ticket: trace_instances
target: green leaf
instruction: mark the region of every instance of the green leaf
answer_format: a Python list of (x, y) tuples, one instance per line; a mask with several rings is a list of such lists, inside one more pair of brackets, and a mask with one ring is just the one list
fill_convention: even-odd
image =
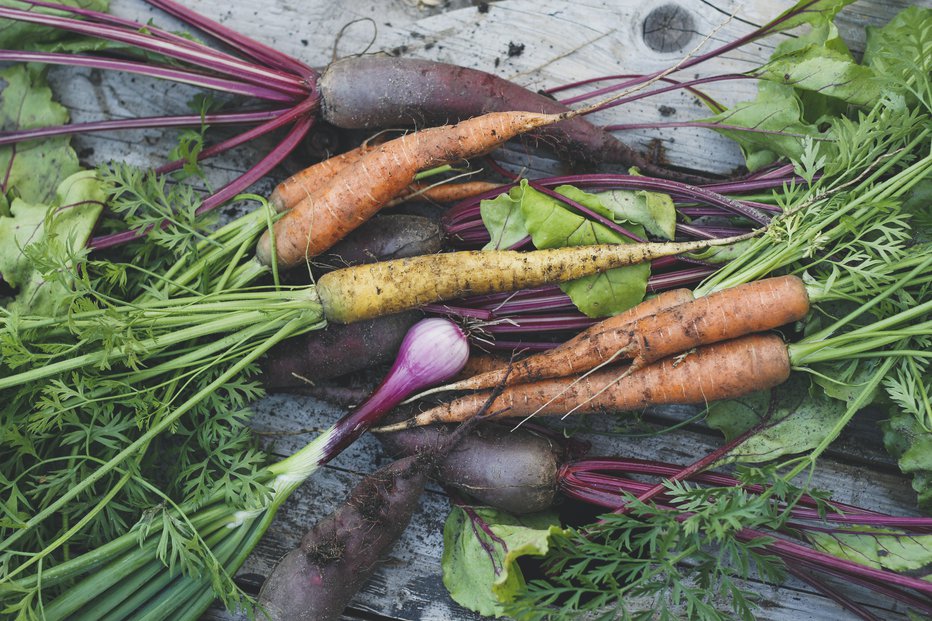
[(640, 191), (613, 190), (596, 194), (601, 203), (611, 210), (616, 222), (622, 220), (643, 225), (649, 234), (671, 240), (675, 237), (676, 211), (672, 198), (666, 194), (656, 192)]
[[(54, 314), (64, 290), (67, 277), (63, 272), (73, 265), (73, 258), (82, 252), (102, 210), (107, 193), (93, 171), (81, 171), (67, 178), (58, 187), (52, 204), (32, 203), (19, 199), (12, 201), (10, 216), (0, 216), (0, 275), (6, 283), (18, 288), (18, 295), (9, 308), (20, 312)], [(53, 273), (56, 277), (53, 282), (47, 277)]]
[(888, 419), (881, 424), (884, 434), (883, 440), (888, 452), (895, 458), (901, 471), (913, 477), (912, 486), (918, 495), (918, 503), (921, 507), (928, 508), (932, 507), (932, 433), (924, 429), (912, 414), (902, 412), (897, 408), (893, 408)]
[(492, 250), (507, 249), (528, 236), (528, 232), (521, 209), (521, 200), (524, 194), (524, 186), (513, 188), (509, 193), (504, 193), (491, 200), (484, 200), (480, 202), (480, 213), (482, 221), (490, 235), (491, 240), (482, 250)]
[(920, 99), (928, 110), (932, 105), (932, 15), (932, 9), (913, 6), (902, 11), (881, 29), (868, 27), (863, 64), (873, 69), (875, 73), (888, 81), (888, 86), (900, 91), (905, 90), (909, 91), (912, 97)]
[(718, 132), (735, 141), (743, 151), (748, 169), (753, 171), (776, 161), (782, 157), (799, 160), (804, 151), (806, 136), (816, 137), (821, 134), (816, 127), (804, 121), (801, 101), (792, 87), (768, 81), (761, 81), (758, 86), (758, 95), (753, 101), (737, 103), (734, 107), (703, 121), (779, 133), (762, 133), (720, 128), (715, 128)]
[(839, 99), (854, 105), (863, 106), (873, 105), (882, 94), (882, 83), (870, 68), (856, 64), (847, 51), (841, 52), (823, 45), (811, 45), (801, 49), (775, 57), (762, 68), (761, 77), (802, 90), (810, 91)]
[(856, 0), (818, 0), (814, 3), (810, 0), (800, 0), (797, 4), (785, 11), (772, 21), (780, 24), (773, 30), (776, 32), (789, 30), (804, 24), (819, 24), (826, 21), (831, 21), (839, 11)]
[[(0, 191), (4, 195), (12, 194), (30, 203), (49, 203), (54, 196), (56, 189), (65, 178), (78, 171), (79, 167), (77, 157), (70, 145), (68, 136), (39, 141), (32, 141), (0, 148), (0, 170), (7, 171), (5, 178), (0, 179)], [(63, 124), (69, 120), (67, 110), (53, 99), (42, 72), (24, 65), (15, 65), (0, 72), (0, 131), (11, 131)], [(8, 208), (0, 208), (0, 213), (8, 212)]]
[(739, 399), (710, 403), (707, 421), (710, 426), (721, 431), (729, 441), (758, 424), (767, 412), (771, 412), (768, 425), (738, 446), (729, 455), (729, 461), (757, 463), (769, 461), (784, 455), (801, 453), (816, 447), (844, 414), (846, 407), (841, 401), (825, 398), (820, 391), (811, 391), (809, 378), (803, 376), (793, 376), (789, 381), (771, 391), (758, 392)]
[[(62, 29), (5, 19), (0, 19), (0, 48), (7, 49), (31, 49), (36, 45), (43, 45), (56, 40), (75, 37), (74, 35)], [(74, 17), (73, 14), (40, 7), (15, 0), (0, 0), (0, 6), (27, 10), (37, 13), (59, 15)], [(109, 0), (57, 0), (58, 4), (104, 12), (108, 10)]]
[(871, 567), (899, 572), (920, 571), (932, 565), (932, 535), (909, 535), (899, 532), (877, 528), (861, 527), (861, 528), (847, 527), (851, 530), (863, 530), (863, 533), (823, 533), (815, 531), (807, 531), (806, 536), (817, 548), (836, 557), (848, 559)]
[[(632, 243), (630, 239), (602, 224), (577, 213), (564, 204), (528, 187), (526, 182), (522, 182), (523, 194), (521, 202), (521, 209), (535, 248), (542, 249), (608, 243)], [(571, 298), (580, 311), (591, 317), (609, 316), (624, 311), (640, 302), (646, 293), (647, 280), (650, 274), (650, 264), (644, 264), (610, 270), (600, 274), (579, 279), (561, 285), (561, 289)], [(568, 186), (562, 186), (556, 191), (606, 217), (612, 217), (616, 215), (601, 203), (598, 197)], [(639, 237), (645, 237), (643, 226), (625, 223), (626, 228)]]
[(525, 581), (517, 562), (519, 558), (526, 556), (542, 557), (548, 552), (552, 535), (563, 533), (555, 515), (549, 512), (518, 517), (489, 508), (473, 506), (472, 510), (494, 534), (495, 539), (490, 538), (478, 525), (474, 525), (468, 513), (460, 507), (454, 507), (444, 526), (444, 548), (442, 556), (443, 581), (453, 599), (464, 607), (484, 615), (503, 616), (502, 604), (514, 601), (514, 596), (524, 589)]

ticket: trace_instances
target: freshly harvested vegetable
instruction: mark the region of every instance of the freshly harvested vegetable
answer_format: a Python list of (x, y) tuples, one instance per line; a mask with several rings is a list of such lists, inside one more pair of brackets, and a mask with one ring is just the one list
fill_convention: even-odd
[(431, 453), (425, 452), (398, 460), (367, 476), (355, 486), (346, 499), (334, 512), (316, 524), (301, 540), (300, 546), (281, 559), (264, 582), (258, 597), (258, 616), (273, 621), (329, 621), (339, 619), (350, 600), (375, 571), (381, 558), (388, 552), (405, 529), (417, 508), (435, 456)]
[[(758, 575), (768, 582), (781, 582), (785, 570), (814, 585), (852, 613), (871, 619), (845, 592), (821, 580), (827, 575), (870, 589), (880, 597), (891, 598), (922, 614), (931, 608), (925, 597), (932, 586), (908, 574), (910, 569), (922, 567), (932, 556), (927, 535), (932, 519), (886, 515), (804, 492), (779, 475), (776, 467), (739, 472), (739, 477), (704, 471), (727, 456), (752, 434), (746, 433), (686, 467), (656, 461), (613, 457), (569, 458), (546, 443), (532, 446), (522, 441), (516, 469), (535, 473), (527, 482), (507, 471), (513, 456), (507, 441), (528, 433), (488, 423), (471, 442), (476, 458), (466, 455), (465, 444), (447, 458), (439, 481), (469, 494), (477, 475), (482, 477), (483, 507), (457, 502), (445, 526), (443, 563), (445, 584), (456, 602), (484, 614), (511, 613), (517, 617), (575, 619), (585, 611), (625, 605), (624, 598), (631, 593), (654, 593), (664, 607), (674, 592), (685, 592), (696, 601), (707, 601), (702, 618), (729, 619), (727, 608), (752, 604), (754, 594), (730, 586), (735, 578), (748, 579), (749, 565), (720, 563), (723, 556), (756, 558)], [(513, 496), (533, 504), (537, 512), (544, 511), (538, 483), (558, 486), (564, 504), (573, 500), (617, 511), (595, 523), (564, 529), (550, 512), (525, 517), (496, 503), (514, 506)], [(444, 437), (446, 431), (421, 427), (379, 437), (391, 447), (413, 453)], [(545, 573), (538, 580), (526, 585), (518, 561), (543, 556)], [(660, 540), (638, 536), (654, 528), (674, 535)], [(579, 573), (561, 571), (571, 564), (585, 571), (594, 583), (576, 579)], [(631, 571), (626, 580), (612, 581), (606, 570)], [(719, 578), (709, 584), (692, 582), (707, 571)], [(643, 480), (644, 475), (664, 478), (659, 485)], [(572, 598), (573, 589), (587, 591), (588, 598)], [(891, 552), (899, 560), (884, 562), (885, 552)], [(666, 560), (689, 557), (683, 566)], [(757, 557), (755, 551), (760, 549), (773, 557)], [(594, 552), (599, 564), (585, 557)], [(559, 587), (560, 599), (549, 598)], [(677, 554), (682, 547), (692, 554)]]
[[(634, 615), (640, 606), (632, 595), (649, 596), (654, 611), (672, 612), (675, 593), (694, 605), (699, 619), (733, 620), (737, 611), (752, 609), (756, 597), (737, 582), (752, 577), (751, 566), (765, 582), (782, 583), (786, 572), (813, 585), (860, 619), (875, 619), (845, 591), (848, 585), (864, 586), (879, 597), (896, 601), (920, 615), (932, 610), (927, 598), (932, 586), (910, 574), (910, 569), (922, 567), (930, 557), (927, 534), (931, 519), (887, 515), (805, 493), (777, 475), (774, 468), (739, 473), (739, 478), (701, 470), (729, 451), (725, 448), (685, 468), (658, 461), (606, 457), (565, 462), (558, 473), (561, 493), (567, 498), (616, 511), (596, 523), (563, 528), (552, 513), (542, 513), (536, 523), (485, 507), (455, 507), (446, 525), (444, 540), (444, 581), (456, 602), (485, 614), (508, 614), (521, 619), (575, 619), (589, 612), (624, 611)], [(543, 563), (541, 576), (527, 584), (522, 575), (523, 561), (536, 556)], [(658, 486), (643, 480), (643, 475), (665, 477)], [(899, 558), (885, 563), (885, 552)], [(837, 587), (824, 578), (840, 579)]]
[(425, 217), (402, 214), (393, 214), (376, 217), (364, 224), (334, 246), (326, 253), (315, 258), (312, 267), (316, 271), (323, 269), (336, 269), (354, 265), (371, 263), (402, 258), (436, 254), (442, 250), (443, 238), (440, 228), (435, 221)]
[(617, 267), (642, 263), (658, 258), (696, 251), (715, 246), (727, 246), (748, 239), (747, 235), (690, 242), (579, 246), (529, 252), (503, 251), (463, 251), (356, 266), (328, 273), (321, 277), (316, 286), (316, 292), (326, 318), (331, 322), (348, 323), (417, 307), (426, 304), (471, 295), (510, 291), (552, 283), (569, 281)]
[[(365, 143), (359, 147), (323, 160), (300, 171), (278, 184), (268, 198), (270, 204), (276, 212), (283, 212), (291, 209), (304, 200), (308, 199), (329, 184), (339, 174), (359, 161), (362, 157), (376, 148), (374, 143)], [(406, 188), (406, 194), (392, 202), (399, 202), (406, 199), (419, 197), (440, 202), (452, 202), (465, 199), (498, 188), (501, 184), (479, 181), (430, 184), (413, 183)]]
[[(325, 186), (298, 203), (274, 224), (274, 235), (264, 234), (257, 247), (257, 256), (262, 263), (269, 264), (274, 258), (281, 266), (292, 267), (327, 250), (404, 191), (420, 171), (484, 154), (521, 133), (571, 117), (571, 113), (552, 115), (513, 112), (487, 114), (462, 121), (456, 125), (422, 129), (374, 147), (333, 177)], [(275, 240), (274, 254), (270, 244)]]
[[(250, 170), (207, 197), (200, 209), (210, 210), (239, 194), (279, 164), (313, 128), (318, 115), (338, 126), (344, 121), (353, 128), (371, 122), (386, 122), (390, 128), (406, 123), (419, 109), (409, 107), (411, 96), (420, 94), (425, 117), (433, 117), (435, 124), (478, 115), (493, 109), (553, 110), (558, 114), (567, 110), (558, 103), (487, 73), (439, 63), (428, 63), (431, 71), (424, 71), (425, 61), (415, 59), (366, 57), (338, 62), (324, 72), (325, 77), (301, 61), (229, 29), (171, 0), (146, 0), (150, 4), (227, 45), (233, 52), (218, 50), (196, 40), (161, 29), (155, 25), (136, 23), (83, 7), (73, 7), (43, 0), (24, 0), (32, 7), (52, 8), (58, 12), (0, 7), (0, 18), (86, 36), (116, 45), (143, 60), (114, 59), (87, 49), (79, 53), (12, 51), (0, 51), (0, 60), (72, 65), (137, 73), (154, 78), (187, 83), (265, 103), (269, 107), (248, 112), (176, 115), (64, 125), (8, 133), (0, 144), (73, 133), (152, 127), (199, 127), (203, 125), (253, 125), (257, 126), (193, 154), (196, 161), (211, 157), (283, 127), (289, 128), (286, 137)], [(610, 134), (579, 118), (563, 126), (554, 145), (572, 160), (588, 153), (591, 161), (612, 153), (615, 161), (660, 171)], [(145, 231), (105, 235), (93, 242), (93, 247), (102, 248), (133, 240)], [(468, 89), (471, 97), (446, 100), (444, 91), (452, 79)], [(361, 89), (375, 73), (379, 74), (378, 84), (382, 97), (367, 100), (369, 88)], [(368, 105), (372, 115), (394, 108), (396, 118), (364, 119)], [(174, 160), (160, 167), (162, 173), (185, 167), (186, 160)], [(593, 147), (602, 148), (602, 154), (591, 153)]]
[[(508, 380), (510, 385), (581, 373), (614, 361), (632, 360), (630, 370), (634, 371), (658, 360), (702, 346), (776, 328), (803, 319), (809, 311), (809, 297), (804, 282), (793, 275), (751, 282), (695, 299), (689, 290), (672, 290), (650, 299), (628, 311), (596, 324), (560, 346), (516, 362)], [(478, 390), (501, 383), (501, 372), (493, 372), (432, 390)]]
[[(778, 335), (754, 334), (697, 348), (692, 352), (683, 349), (679, 356), (666, 352), (669, 357), (644, 367), (621, 369), (609, 367), (582, 375), (520, 384), (506, 388), (489, 409), (497, 416), (517, 417), (634, 410), (653, 405), (701, 403), (733, 398), (774, 387), (788, 380), (791, 369), (818, 362), (857, 360), (870, 356), (883, 356), (887, 346), (903, 339), (921, 338), (932, 324), (928, 317), (932, 304), (925, 293), (918, 304), (852, 329), (843, 330), (853, 321), (905, 287), (924, 292), (926, 277), (923, 272), (932, 262), (927, 245), (924, 251), (911, 259), (895, 284), (887, 286), (876, 298), (826, 327), (788, 346)], [(459, 422), (468, 418), (488, 396), (488, 392), (478, 392), (454, 400), (421, 413), (405, 422), (380, 429), (388, 431), (440, 422)], [(800, 283), (785, 279), (800, 296), (805, 305), (788, 305), (790, 315), (808, 312), (808, 299)], [(683, 327), (685, 334), (688, 329), (699, 329), (691, 318)], [(753, 295), (749, 303), (753, 307), (760, 303)]]
[[(63, 562), (35, 577), (13, 578), (30, 564), (20, 565), (0, 587), (0, 596), (4, 597), (38, 588), (45, 590), (66, 587), (56, 598), (49, 597), (43, 606), (45, 619), (99, 619), (106, 614), (115, 619), (139, 619), (154, 615), (160, 618), (196, 619), (216, 596), (210, 581), (203, 580), (200, 574), (165, 572), (160, 558), (153, 557), (157, 545), (184, 545), (197, 567), (210, 567), (228, 602), (238, 601), (240, 594), (230, 578), (268, 527), (280, 504), (309, 476), (359, 436), (384, 413), (413, 391), (455, 375), (466, 362), (469, 347), (461, 330), (446, 319), (432, 318), (417, 323), (404, 339), (397, 360), (382, 383), (364, 404), (352, 411), (295, 454), (260, 471), (254, 483), (268, 490), (258, 505), (244, 509), (231, 506), (223, 493), (213, 493), (204, 498), (172, 506), (184, 517), (182, 523), (166, 517), (167, 522), (146, 521), (142, 531), (122, 534), (104, 547)], [(126, 573), (135, 571), (137, 580), (124, 580)], [(112, 572), (111, 579), (103, 581), (99, 572)], [(15, 535), (2, 542), (7, 547), (16, 540)]]
[[(601, 348), (592, 342), (601, 334), (614, 329), (623, 327), (672, 307), (676, 307), (693, 299), (692, 292), (687, 289), (674, 289), (650, 298), (626, 311), (592, 326), (571, 339), (551, 349), (514, 362), (506, 383), (510, 385), (554, 377), (561, 377), (593, 368), (599, 364), (619, 358), (620, 348)], [(433, 389), (419, 396), (445, 391), (478, 390), (501, 383), (505, 368), (499, 367), (483, 373), (477, 373), (460, 381)]]
[[(559, 115), (568, 112), (567, 107), (548, 97), (527, 90), (499, 77), (478, 70), (418, 59), (365, 55), (338, 60), (321, 74), (318, 84), (322, 98), (321, 109), (323, 117), (336, 126), (356, 129), (407, 126), (421, 127), (449, 123), (492, 112), (526, 111), (535, 113)], [(542, 127), (535, 132), (541, 143), (554, 147), (572, 162), (619, 164), (638, 167), (647, 174), (665, 176), (673, 173), (656, 165), (612, 136), (579, 116), (548, 127)]]
[(272, 348), (262, 362), (262, 382), (269, 390), (276, 390), (308, 386), (313, 382), (338, 377), (392, 361), (397, 354), (402, 341), (408, 331), (422, 316), (417, 311), (409, 311), (345, 325), (333, 324), (324, 329), (287, 340)]
[[(524, 427), (509, 433), (506, 428), (493, 424), (483, 424), (461, 439), (439, 462), (435, 476), (439, 481), (456, 489), (482, 504), (491, 506), (516, 514), (533, 513), (547, 509), (553, 504), (558, 487), (557, 470), (569, 451), (553, 438)], [(441, 445), (450, 434), (448, 427), (423, 427), (376, 435), (378, 439), (391, 455), (416, 455)]]
[[(270, 303), (267, 290), (243, 291), (244, 287), (269, 271), (239, 261), (251, 251), (268, 215), (261, 212), (194, 243), (197, 253), (159, 270), (145, 260), (149, 274), (141, 275), (138, 260), (119, 264), (74, 256), (78, 276), (62, 291), (67, 318), (18, 315), (3, 325), (4, 382), (15, 372), (21, 376), (3, 392), (5, 437), (4, 471), (28, 473), (18, 480), (1, 482), (5, 496), (17, 505), (3, 522), (4, 602), (30, 614), (64, 591), (86, 603), (85, 615), (97, 620), (98, 588), (112, 589), (107, 600), (131, 592), (133, 597), (152, 596), (152, 617), (195, 619), (212, 598), (210, 579), (229, 606), (235, 604), (237, 591), (226, 572), (239, 565), (267, 525), (269, 493), (276, 498), (304, 475), (298, 459), (267, 473), (261, 455), (218, 476), (198, 476), (192, 491), (183, 482), (164, 494), (152, 485), (167, 469), (178, 482), (174, 460), (161, 458), (155, 477), (150, 465), (173, 440), (223, 431), (228, 400), (251, 401), (253, 393), (236, 384), (269, 346), (289, 335), (323, 325), (311, 292), (282, 292)], [(813, 270), (816, 280), (829, 284), (832, 269), (857, 271), (874, 281), (878, 257), (900, 259), (909, 237), (898, 202), (908, 189), (929, 173), (922, 116), (897, 106), (841, 124), (833, 143), (809, 144), (799, 166), (810, 187), (791, 185), (780, 199), (789, 213), (770, 229), (768, 241), (788, 251), (742, 274)], [(922, 360), (896, 341), (856, 366), (870, 371), (867, 387), (877, 387), (898, 361)], [(73, 578), (120, 553), (128, 553), (145, 573), (134, 574), (135, 585), (102, 571), (94, 583)], [(42, 366), (89, 354), (70, 371), (48, 373)], [(877, 291), (855, 285), (846, 291), (855, 305)], [(153, 504), (161, 509), (146, 514), (134, 533), (123, 536)], [(143, 594), (134, 592), (143, 576), (152, 576)], [(72, 446), (90, 447), (95, 457), (72, 451)], [(188, 200), (176, 203), (193, 212), (200, 203)], [(884, 103), (915, 102), (895, 94)], [(921, 92), (924, 77), (908, 82)], [(285, 117), (279, 124), (287, 126), (295, 117)], [(45, 277), (57, 281), (54, 269)]]
[[(608, 368), (582, 376), (575, 376), (514, 385), (506, 389), (490, 408), (491, 415), (497, 417), (561, 416), (571, 412), (579, 414), (636, 410), (655, 405), (692, 404), (734, 398), (781, 384), (789, 377), (790, 364), (785, 343), (778, 335), (750, 335), (738, 339), (697, 348), (695, 352), (675, 359), (666, 359), (621, 377), (625, 369)], [(482, 391), (458, 398), (425, 411), (404, 422), (380, 428), (381, 433), (410, 427), (467, 420), (488, 397), (488, 392)]]

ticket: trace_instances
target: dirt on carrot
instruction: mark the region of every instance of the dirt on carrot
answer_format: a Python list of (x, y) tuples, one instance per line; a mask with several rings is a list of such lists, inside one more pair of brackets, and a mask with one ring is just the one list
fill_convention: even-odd
[[(560, 346), (516, 362), (508, 378), (509, 385), (581, 373), (616, 360), (632, 360), (632, 371), (658, 360), (687, 351), (693, 348), (779, 327), (804, 318), (809, 310), (808, 296), (804, 283), (796, 276), (782, 276), (751, 282), (695, 299), (689, 290), (672, 290), (659, 295), (625, 312), (598, 323)], [(441, 390), (476, 390), (489, 388), (501, 382), (501, 373), (494, 371), (445, 386)]]
[[(545, 380), (507, 387), (489, 408), (489, 417), (562, 416), (571, 411), (576, 414), (617, 412), (635, 410), (650, 406), (676, 404), (698, 404), (733, 398), (779, 385), (789, 378), (790, 364), (786, 346), (781, 337), (773, 334), (754, 334), (732, 340), (701, 347), (692, 352), (660, 361), (626, 375), (626, 367), (606, 368), (588, 375)], [(489, 397), (489, 391), (483, 391), (456, 399), (421, 413), (407, 421), (375, 430), (384, 432), (437, 423), (451, 423), (469, 419)]]
[(465, 296), (504, 292), (569, 281), (617, 267), (636, 264), (666, 256), (701, 250), (711, 246), (728, 245), (749, 237), (743, 236), (675, 243), (609, 244), (568, 247), (527, 252), (505, 251), (465, 251), (402, 259), (346, 268), (325, 274), (317, 282), (316, 292), (328, 321), (348, 323)]

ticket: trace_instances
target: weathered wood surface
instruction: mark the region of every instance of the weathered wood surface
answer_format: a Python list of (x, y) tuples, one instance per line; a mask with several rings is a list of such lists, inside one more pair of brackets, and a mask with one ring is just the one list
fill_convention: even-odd
[[(710, 33), (710, 45), (742, 35), (792, 3), (786, 1), (674, 0), (586, 0), (559, 2), (552, 0), (504, 0), (496, 2), (401, 0), (234, 0), (222, 5), (206, 0), (183, 0), (187, 5), (316, 66), (324, 66), (331, 58), (378, 50), (457, 63), (493, 72), (537, 89), (591, 76), (660, 70), (677, 61)], [(441, 531), (450, 505), (436, 487), (426, 494), (421, 509), (403, 538), (346, 613), (346, 619), (429, 621), (480, 618), (456, 606), (446, 594), (440, 580)], [(309, 525), (329, 511), (360, 476), (385, 462), (375, 440), (366, 437), (311, 480), (286, 503), (264, 541), (247, 562), (237, 578), (248, 589), (255, 590), (278, 558), (296, 543)], [(877, 428), (868, 421), (854, 426), (816, 473), (815, 484), (831, 492), (838, 500), (909, 514), (914, 500), (907, 482), (877, 450)], [(55, 69), (53, 75), (57, 91), (76, 121), (182, 112), (194, 89), (98, 72)], [(727, 175), (743, 163), (738, 148), (709, 131), (691, 129), (627, 132), (623, 137), (641, 149), (661, 145), (666, 159), (675, 166)], [(674, 434), (634, 440), (594, 435), (595, 451), (687, 463), (718, 446), (719, 437), (693, 425)], [(114, 158), (149, 165), (171, 144), (172, 136), (152, 129), (76, 139), (80, 156), (91, 165)], [(341, 411), (311, 398), (280, 395), (266, 398), (257, 405), (256, 428), (277, 432), (327, 426)], [(764, 601), (759, 618), (775, 621), (806, 619), (833, 620), (847, 618), (844, 610), (792, 580), (779, 590), (761, 586)], [(707, 114), (691, 95), (673, 93), (602, 113), (595, 120), (606, 123), (688, 120)], [(841, 30), (855, 51), (863, 46), (863, 25), (883, 23), (908, 3), (901, 0), (862, 1), (844, 11)], [(746, 71), (767, 56), (778, 38), (735, 51), (701, 69), (703, 73)], [(246, 168), (257, 152), (251, 146), (206, 167), (215, 186)], [(115, 13), (168, 24), (172, 21), (134, 0), (114, 0)], [(754, 85), (746, 80), (707, 89), (726, 104), (754, 95)], [(553, 171), (554, 162), (530, 155), (519, 147), (509, 151), (506, 160), (516, 167)], [(269, 436), (269, 449), (285, 456), (310, 439), (308, 434)], [(858, 599), (882, 618), (900, 618), (865, 594)], [(655, 413), (657, 421), (681, 419), (687, 410), (669, 409)], [(232, 619), (237, 615), (213, 608), (204, 619)], [(258, 184), (256, 191), (267, 191), (286, 171)]]

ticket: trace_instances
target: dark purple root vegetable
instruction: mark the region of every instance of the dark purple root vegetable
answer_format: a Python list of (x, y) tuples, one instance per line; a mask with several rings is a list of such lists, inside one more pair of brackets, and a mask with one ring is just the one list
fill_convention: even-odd
[[(558, 472), (566, 451), (554, 440), (522, 427), (512, 432), (505, 426), (486, 424), (477, 427), (454, 447), (440, 463), (437, 472), (438, 480), (460, 491), (482, 504), (496, 507), (514, 514), (532, 513), (549, 508), (555, 500), (558, 487)], [(408, 455), (419, 454), (440, 444), (450, 434), (450, 428), (433, 426), (376, 435), (389, 453), (396, 455)]]
[[(450, 123), (489, 112), (515, 110), (546, 113), (563, 113), (569, 108), (546, 96), (535, 93), (497, 76), (478, 70), (419, 59), (372, 56), (361, 56), (341, 60), (332, 64), (322, 73), (318, 82), (323, 119), (334, 125), (346, 129), (380, 128), (404, 126), (422, 127)], [(570, 163), (613, 164), (638, 167), (643, 172), (662, 177), (677, 177), (674, 173), (651, 162), (607, 132), (580, 116), (536, 131), (533, 135), (538, 142), (548, 145)]]
[(353, 265), (436, 253), (442, 249), (443, 235), (440, 224), (427, 218), (413, 215), (394, 214), (376, 217), (356, 229), (340, 242), (333, 246), (329, 252), (314, 259), (314, 267), (324, 270), (337, 269)]
[(409, 311), (351, 324), (329, 324), (326, 329), (312, 332), (284, 342), (271, 350), (262, 363), (262, 377), (267, 390), (279, 390), (307, 386), (309, 382), (334, 378), (381, 364), (387, 364), (393, 360), (407, 331), (422, 317), (419, 312)]
[(348, 603), (373, 572), (380, 557), (388, 551), (404, 530), (418, 506), (421, 493), (427, 480), (432, 457), (428, 452), (396, 461), (365, 478), (351, 491), (345, 503), (332, 514), (317, 524), (304, 536), (299, 547), (287, 554), (278, 564), (262, 586), (257, 603), (270, 621), (325, 621), (338, 619)]

